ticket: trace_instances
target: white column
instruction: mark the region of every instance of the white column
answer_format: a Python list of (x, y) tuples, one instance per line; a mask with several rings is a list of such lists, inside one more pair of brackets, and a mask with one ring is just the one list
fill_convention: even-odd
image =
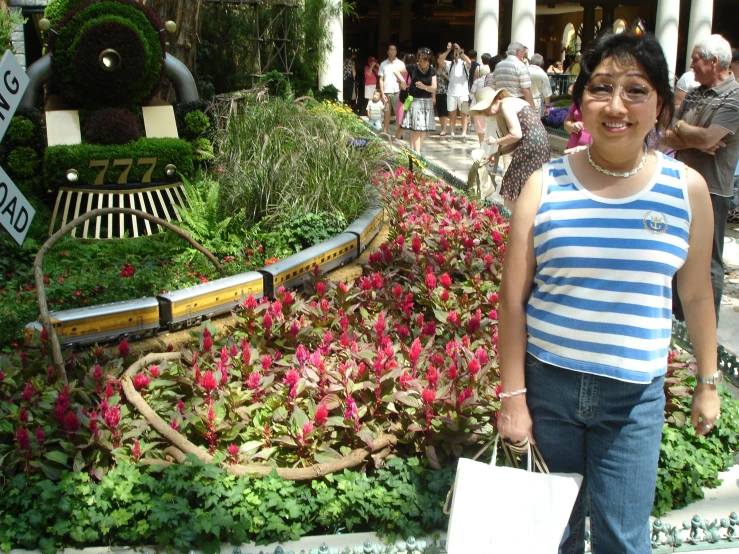
[(695, 43), (711, 35), (712, 31), (713, 0), (692, 0), (689, 21), (686, 67), (686, 71), (690, 69), (690, 56), (694, 47)]
[(536, 0), (513, 0), (512, 11), (512, 28), (511, 26), (512, 41), (521, 43), (528, 48), (531, 56), (536, 51), (535, 32), (536, 4)]
[(330, 0), (327, 3), (328, 12), (327, 25), (331, 42), (331, 48), (327, 52), (319, 73), (319, 87), (322, 88), (330, 84), (334, 85), (339, 90), (338, 99), (341, 103), (342, 98), (343, 84), (343, 23), (342, 0)]
[(499, 22), (499, 0), (477, 0), (475, 10), (474, 47), (480, 57), (484, 53), (488, 53), (492, 56), (498, 54), (498, 48), (499, 38), (498, 34)]
[(675, 75), (678, 44), (678, 30), (679, 22), (680, 0), (658, 0), (656, 22), (656, 28), (655, 35), (663, 50), (668, 66), (672, 86), (680, 75)]

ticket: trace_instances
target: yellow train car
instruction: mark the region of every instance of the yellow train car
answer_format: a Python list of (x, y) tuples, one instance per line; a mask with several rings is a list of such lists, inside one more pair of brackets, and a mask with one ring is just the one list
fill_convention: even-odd
[[(50, 318), (56, 334), (63, 345), (78, 344), (83, 345), (123, 338), (129, 336), (140, 336), (157, 331), (160, 325), (159, 304), (155, 298), (143, 298), (135, 300), (118, 302), (54, 312), (50, 312)], [(24, 337), (26, 344), (31, 344), (35, 335), (40, 334), (42, 327), (40, 322), (32, 322), (26, 326)]]
[(160, 310), (161, 326), (168, 327), (172, 330), (191, 326), (203, 319), (210, 318), (229, 312), (245, 298), (251, 295), (258, 299), (264, 296), (263, 275), (258, 272), (247, 272), (215, 280), (202, 284), (175, 291), (164, 293), (157, 296)]
[(369, 209), (362, 214), (350, 225), (345, 229), (344, 233), (352, 233), (358, 236), (359, 240), (359, 251), (360, 255), (364, 251), (379, 232), (383, 225), (384, 219), (384, 209), (381, 207), (377, 208)]

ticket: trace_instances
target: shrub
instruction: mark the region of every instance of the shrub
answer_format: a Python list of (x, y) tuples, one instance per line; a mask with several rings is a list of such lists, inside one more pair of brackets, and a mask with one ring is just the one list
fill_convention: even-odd
[(167, 164), (174, 164), (179, 172), (187, 176), (192, 174), (194, 163), (191, 143), (180, 139), (166, 138), (143, 138), (125, 145), (97, 145), (91, 144), (71, 145), (58, 145), (47, 148), (44, 161), (44, 181), (55, 188), (66, 181), (66, 171), (72, 167), (79, 172), (79, 184), (93, 185), (102, 167), (89, 167), (90, 160), (110, 160), (110, 170), (105, 173), (104, 184), (117, 184), (118, 177), (125, 168), (121, 166), (113, 167), (113, 159), (134, 159), (127, 180), (130, 183), (140, 182), (149, 168), (149, 164), (138, 164), (137, 159), (153, 157), (158, 159), (151, 177), (152, 182), (167, 181), (173, 180), (166, 176), (164, 171)]
[(269, 94), (272, 97), (288, 98), (292, 96), (292, 89), (289, 82), (286, 80), (285, 76), (276, 70), (272, 70), (260, 78), (258, 85), (266, 86)]
[(4, 51), (9, 48), (13, 53), (14, 51), (13, 45), (11, 41), (12, 34), (17, 24), (25, 24), (27, 20), (22, 17), (21, 13), (15, 11), (5, 10), (0, 13), (0, 51)]
[(213, 160), (215, 156), (212, 142), (207, 138), (202, 137), (196, 139), (192, 142), (195, 158), (198, 162), (207, 162)]
[[(214, 119), (207, 111), (209, 107), (205, 101), (195, 101), (181, 102), (174, 104), (174, 110), (179, 136), (188, 140), (192, 140), (201, 135), (212, 139), (216, 129), (216, 125)], [(199, 113), (206, 118), (208, 123), (206, 128), (197, 132), (193, 132), (198, 129), (202, 129), (202, 117), (198, 115), (191, 116), (191, 118), (197, 120), (191, 130), (184, 119), (193, 112)]]
[(185, 116), (185, 129), (187, 138), (194, 138), (206, 132), (210, 128), (211, 124), (210, 118), (202, 112), (197, 110), (189, 111)]
[[(49, 45), (54, 54), (52, 61), (56, 78), (61, 85), (65, 96), (83, 106), (117, 105), (130, 106), (140, 105), (154, 93), (162, 72), (164, 55), (164, 39), (158, 31), (162, 26), (151, 10), (131, 0), (115, 0), (95, 3), (73, 10), (66, 15), (57, 34), (52, 35)], [(113, 72), (105, 71), (97, 60), (101, 51), (107, 48), (112, 48), (119, 52), (123, 60), (120, 70)]]
[(6, 132), (5, 140), (15, 144), (27, 144), (33, 140), (36, 128), (32, 121), (22, 116), (15, 116), (11, 121)]
[(50, 0), (44, 11), (44, 17), (50, 21), (52, 28), (56, 26), (64, 17), (67, 12), (88, 1), (89, 0)]
[(82, 128), (82, 134), (85, 141), (90, 143), (103, 145), (124, 144), (137, 140), (141, 137), (142, 131), (138, 117), (130, 111), (124, 108), (102, 108), (86, 114)]
[(7, 168), (11, 174), (23, 178), (33, 177), (38, 170), (39, 160), (38, 156), (34, 150), (27, 146), (19, 146), (11, 151), (7, 159)]

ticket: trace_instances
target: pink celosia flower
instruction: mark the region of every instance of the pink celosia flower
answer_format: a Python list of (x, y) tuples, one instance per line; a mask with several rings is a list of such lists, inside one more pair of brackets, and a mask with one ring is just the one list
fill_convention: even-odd
[(295, 369), (290, 369), (286, 374), (282, 382), (291, 387), (296, 385), (300, 377), (298, 373)]
[(261, 365), (264, 371), (268, 370), (272, 367), (273, 361), (272, 356), (268, 354), (266, 354), (262, 357), (261, 364)]
[(259, 372), (255, 372), (250, 374), (247, 380), (247, 387), (252, 390), (256, 390), (258, 387), (261, 380), (261, 376)]
[(479, 361), (475, 357), (469, 362), (467, 368), (474, 381), (476, 377), (479, 372), (481, 368)]
[(302, 436), (305, 437), (313, 431), (314, 429), (313, 423), (310, 421), (306, 421), (302, 429)]
[(265, 329), (266, 329), (268, 333), (270, 331), (273, 324), (273, 319), (269, 312), (266, 312), (263, 317), (263, 325)]
[(421, 243), (420, 238), (416, 235), (414, 235), (412, 239), (412, 250), (414, 254), (419, 255), (421, 250)]
[(425, 283), (428, 289), (431, 290), (437, 287), (437, 280), (436, 276), (432, 273), (431, 274), (430, 272), (426, 274), (425, 279)]
[(120, 421), (120, 408), (116, 405), (115, 405), (108, 408), (104, 414), (103, 418), (106, 424), (111, 430), (115, 429), (118, 425)]
[(449, 299), (449, 294), (448, 290), (444, 289), (441, 294), (440, 298), (443, 302), (447, 302)]
[(436, 398), (436, 391), (432, 389), (424, 389), (422, 392), (422, 399), (425, 404), (431, 404)]
[(481, 347), (479, 347), (475, 352), (475, 356), (478, 361), (483, 365), (488, 363), (489, 361), (487, 353), (485, 349)]
[(407, 388), (409, 383), (412, 379), (411, 375), (407, 373), (404, 373), (400, 376), (399, 381), (399, 385), (402, 389), (406, 389)]
[(19, 427), (15, 433), (15, 437), (18, 444), (18, 448), (23, 451), (30, 451), (31, 449), (28, 430), (23, 427)]
[(213, 345), (213, 341), (212, 340), (210, 331), (206, 328), (204, 331), (203, 336), (203, 351), (208, 353), (211, 349)]
[(300, 344), (296, 350), (295, 356), (299, 363), (302, 364), (309, 359), (310, 353), (304, 345)]
[(214, 421), (216, 416), (215, 413), (213, 406), (211, 405), (208, 412), (208, 419), (211, 423), (212, 422)]
[(326, 290), (326, 286), (324, 282), (318, 282), (316, 286), (316, 291), (318, 295), (318, 296), (322, 298), (325, 294)]
[(450, 311), (447, 317), (446, 321), (447, 323), (451, 323), (455, 325), (459, 325), (460, 324), (460, 320), (459, 316), (457, 312), (453, 310), (454, 311)]
[(426, 378), (428, 382), (430, 387), (436, 389), (438, 382), (439, 378), (439, 374), (434, 366), (428, 366), (426, 374)]
[(214, 375), (211, 370), (207, 370), (202, 376), (199, 382), (200, 386), (204, 388), (208, 394), (215, 389), (218, 385)]
[(314, 421), (316, 425), (320, 427), (327, 422), (328, 416), (328, 409), (325, 403), (321, 403), (317, 408), (314, 417)]
[(140, 390), (146, 387), (150, 384), (150, 379), (146, 374), (140, 373), (134, 376), (133, 382), (135, 390)]
[(445, 273), (441, 276), (440, 280), (440, 284), (445, 288), (448, 288), (452, 283), (450, 276), (446, 273)]
[(128, 342), (125, 338), (119, 345), (118, 347), (119, 353), (122, 358), (126, 358), (129, 356), (130, 352), (130, 347)]
[(181, 400), (179, 400), (177, 404), (177, 411), (178, 411), (180, 415), (184, 415), (184, 402)]
[(419, 339), (417, 337), (413, 342), (409, 352), (409, 358), (412, 365), (415, 366), (422, 351), (422, 347)]
[(138, 440), (134, 440), (134, 444), (131, 452), (132, 456), (135, 461), (138, 461), (141, 455), (141, 451), (140, 447), (139, 442)]
[(45, 441), (45, 434), (43, 430), (39, 424), (35, 432), (35, 436), (40, 449), (42, 447)]

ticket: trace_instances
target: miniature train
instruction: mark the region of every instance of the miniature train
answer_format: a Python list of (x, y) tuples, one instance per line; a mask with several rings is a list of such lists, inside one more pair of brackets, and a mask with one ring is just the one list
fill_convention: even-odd
[[(297, 288), (310, 280), (312, 272), (317, 265), (320, 275), (354, 260), (363, 252), (381, 229), (384, 218), (384, 208), (368, 209), (342, 233), (330, 239), (261, 269), (215, 280), (183, 289), (160, 294), (155, 298), (150, 297), (54, 312), (49, 314), (55, 332), (64, 346), (87, 345), (126, 338), (153, 335), (164, 329), (177, 330), (196, 325), (203, 320), (227, 313), (251, 294), (255, 298), (272, 297), (280, 287)], [(24, 342), (31, 346), (42, 329), (41, 323), (37, 321), (25, 325)]]

